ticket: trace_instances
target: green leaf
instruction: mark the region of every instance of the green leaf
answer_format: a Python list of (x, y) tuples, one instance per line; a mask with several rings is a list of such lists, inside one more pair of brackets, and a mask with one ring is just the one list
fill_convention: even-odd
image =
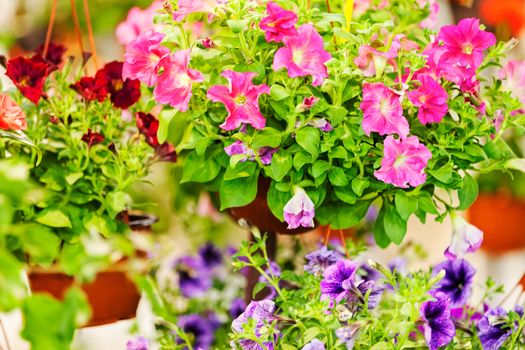
[(406, 234), (407, 228), (407, 221), (402, 218), (397, 211), (395, 206), (390, 204), (385, 203), (384, 224), (384, 229), (386, 234), (392, 242), (399, 245), (403, 240)]
[(78, 180), (83, 177), (83, 173), (81, 172), (74, 172), (76, 173), (71, 173), (66, 176), (65, 178), (66, 182), (70, 185), (72, 185)]
[(342, 168), (336, 167), (332, 167), (329, 171), (328, 178), (329, 176), (329, 181), (335, 186), (344, 186), (348, 185), (349, 181), (345, 174), (344, 170)]
[(293, 164), (294, 168), (298, 171), (306, 164), (310, 164), (313, 160), (311, 155), (303, 151), (302, 151), (300, 152), (299, 152), (294, 155)]
[(433, 169), (428, 171), (430, 175), (431, 175), (441, 182), (445, 184), (448, 184), (452, 182), (453, 178), (452, 174), (453, 172), (453, 168), (452, 163), (447, 163), (446, 165), (442, 166), (437, 169)]
[(356, 177), (352, 180), (351, 185), (352, 189), (357, 196), (362, 196), (364, 190), (369, 187), (370, 183), (368, 179), (360, 177)]
[(274, 84), (273, 86), (272, 84), (270, 91), (270, 95), (275, 101), (279, 101), (287, 97), (289, 97), (289, 94), (287, 90), (282, 86), (278, 84)]
[(423, 192), (419, 194), (418, 199), (418, 209), (420, 209), (424, 212), (426, 212), (432, 214), (438, 215), (439, 213), (431, 196), (428, 192)]
[(308, 329), (303, 333), (302, 338), (303, 343), (306, 344), (310, 342), (320, 334), (322, 333), (322, 330), (320, 328), (316, 327), (313, 327)]
[(355, 227), (365, 216), (372, 201), (358, 201), (352, 205), (337, 204), (339, 205), (325, 205), (317, 209), (321, 216), (326, 219), (320, 224), (330, 224), (333, 229), (343, 229)]
[(268, 206), (273, 215), (282, 221), (284, 220), (283, 213), (284, 207), (288, 201), (293, 197), (290, 191), (285, 192), (283, 191), (279, 191), (276, 187), (276, 182), (272, 180), (267, 196), (267, 200)]
[(478, 195), (479, 189), (477, 181), (469, 174), (464, 175), (462, 188), (458, 191), (458, 195), (460, 203), (458, 207), (459, 210), (464, 210), (470, 207), (477, 197)]
[(216, 178), (220, 171), (221, 167), (213, 158), (207, 159), (203, 156), (199, 156), (196, 152), (191, 152), (184, 161), (183, 166), (183, 175), (181, 181), (182, 183), (189, 182), (194, 182), (203, 183), (211, 181)]
[(341, 106), (330, 106), (326, 112), (327, 114), (330, 118), (330, 122), (333, 126), (337, 126), (339, 124), (345, 119), (348, 114), (348, 113), (347, 109)]
[(234, 167), (227, 167), (223, 179), (225, 181), (232, 180), (240, 178), (244, 178), (251, 177), (255, 172), (257, 168), (257, 164), (250, 161), (239, 163)]
[(272, 178), (277, 181), (281, 181), (289, 172), (292, 168), (293, 162), (291, 154), (282, 150), (277, 151), (279, 152), (274, 153), (272, 157), (272, 161), (270, 165), (272, 173)]
[(71, 222), (68, 216), (60, 210), (56, 209), (48, 209), (43, 211), (37, 216), (36, 221), (44, 225), (57, 228), (71, 228)]
[(263, 282), (257, 282), (257, 283), (254, 287), (252, 293), (252, 299), (256, 299), (255, 298), (259, 292), (260, 292), (266, 287), (267, 283)]
[(386, 234), (384, 225), (385, 210), (385, 206), (383, 205), (374, 224), (374, 237), (376, 242), (378, 246), (384, 249), (385, 248), (391, 243), (391, 241), (387, 234)]
[(108, 212), (111, 217), (115, 217), (127, 207), (127, 195), (125, 192), (117, 191), (113, 191), (108, 194), (105, 199), (106, 206), (108, 210)]
[(251, 176), (239, 178), (231, 180), (224, 180), (220, 186), (219, 195), (220, 193), (221, 210), (233, 207), (240, 207), (249, 204), (255, 199), (257, 192), (257, 184), (259, 173), (259, 168)]
[(157, 137), (160, 144), (164, 143), (167, 139), (169, 130), (170, 130), (170, 123), (177, 113), (177, 109), (165, 109), (160, 112), (159, 117), (159, 127), (157, 131)]
[(245, 20), (227, 20), (227, 24), (230, 28), (231, 30), (234, 34), (238, 34), (246, 30), (247, 28), (247, 21)]
[(312, 166), (312, 175), (314, 178), (318, 178), (319, 177), (327, 171), (331, 166), (329, 162), (322, 160), (316, 160)]
[(23, 250), (28, 254), (32, 262), (39, 264), (51, 264), (59, 254), (61, 239), (47, 227), (34, 224), (34, 225), (26, 225), (19, 236), (21, 242), (23, 246)]
[(256, 148), (267, 147), (271, 147), (276, 148), (281, 144), (282, 136), (281, 132), (275, 129), (270, 127), (266, 127), (254, 136), (252, 143), (252, 147)]
[(334, 192), (337, 198), (344, 202), (349, 204), (353, 204), (357, 201), (357, 197), (353, 191), (352, 190), (352, 189), (346, 186), (347, 187), (334, 187)]
[(399, 214), (404, 220), (408, 220), (409, 217), (417, 210), (418, 206), (417, 200), (415, 198), (411, 198), (407, 195), (405, 191), (401, 190), (398, 190), (395, 195), (395, 205), (397, 210)]
[(0, 309), (3, 311), (9, 311), (14, 308), (19, 306), (20, 300), (27, 294), (27, 288), (25, 282), (22, 278), (23, 274), (23, 265), (11, 254), (7, 252), (2, 248), (0, 251), (0, 291), (1, 289), (0, 297)]
[(313, 159), (317, 159), (319, 150), (320, 140), (320, 132), (318, 128), (310, 127), (306, 127), (301, 129), (296, 132), (296, 140), (299, 145), (305, 150), (312, 155)]

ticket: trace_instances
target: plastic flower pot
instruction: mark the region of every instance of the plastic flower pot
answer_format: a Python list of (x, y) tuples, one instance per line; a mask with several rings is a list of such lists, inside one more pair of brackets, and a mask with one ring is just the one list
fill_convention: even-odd
[(484, 232), (484, 239), (481, 248), (487, 252), (493, 254), (501, 254), (512, 250), (525, 248), (525, 226), (523, 226), (523, 218), (525, 215), (525, 200), (514, 197), (508, 193), (480, 193), (476, 200), (470, 208), (468, 212), (469, 221)]
[[(141, 295), (128, 273), (130, 269), (127, 259), (122, 259), (107, 269), (99, 272), (92, 282), (81, 285), (81, 289), (85, 292), (92, 311), (92, 318), (82, 327), (88, 327), (102, 325), (128, 319), (134, 318)], [(68, 289), (74, 284), (74, 277), (68, 276), (53, 266), (49, 268), (31, 267), (28, 273), (30, 288), (33, 293), (46, 293), (62, 301)], [(124, 219), (135, 232), (150, 233), (152, 224), (158, 220), (154, 216), (139, 214), (127, 214)], [(144, 259), (145, 252), (137, 249), (136, 255)]]
[(269, 180), (261, 176), (258, 181), (258, 190), (255, 200), (245, 206), (228, 209), (228, 214), (237, 221), (241, 220), (245, 220), (249, 225), (257, 227), (262, 232), (274, 232), (282, 234), (292, 235), (301, 234), (312, 230), (315, 228), (308, 228), (300, 227), (296, 229), (287, 229), (287, 223), (281, 221), (273, 215), (267, 204), (267, 196), (270, 184)]

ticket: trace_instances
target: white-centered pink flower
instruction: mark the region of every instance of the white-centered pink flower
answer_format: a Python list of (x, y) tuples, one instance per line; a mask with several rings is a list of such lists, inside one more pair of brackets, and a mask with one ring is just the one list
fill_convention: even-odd
[(121, 23), (117, 26), (115, 34), (118, 41), (121, 45), (126, 45), (137, 38), (140, 34), (152, 29), (156, 29), (159, 30), (158, 25), (153, 24), (153, 17), (162, 7), (162, 2), (157, 0), (148, 7), (144, 9), (137, 7), (133, 7), (128, 13), (126, 20)]
[(332, 58), (331, 54), (324, 49), (323, 37), (316, 31), (312, 23), (308, 23), (299, 27), (296, 36), (292, 36), (284, 37), (283, 41), (285, 46), (280, 48), (276, 53), (274, 57), (273, 68), (276, 71), (282, 68), (287, 68), (289, 78), (311, 76), (313, 80), (312, 85), (317, 86), (321, 85), (328, 76), (327, 68), (325, 63)]
[(445, 89), (429, 75), (418, 75), (418, 79), (421, 85), (418, 88), (407, 93), (408, 98), (414, 106), (418, 107), (418, 118), (422, 124), (433, 123), (440, 122), (448, 111), (448, 107), (447, 103), (448, 95)]
[(223, 103), (228, 111), (228, 115), (224, 123), (220, 127), (225, 130), (233, 130), (237, 129), (243, 125), (250, 125), (256, 129), (260, 129), (264, 128), (266, 124), (266, 120), (260, 111), (258, 101), (260, 94), (269, 94), (270, 88), (265, 84), (259, 85), (255, 85), (251, 82), (258, 74), (251, 72), (237, 72), (230, 70), (226, 70), (221, 75), (228, 80), (228, 86), (220, 85), (216, 85), (209, 88), (207, 96), (211, 101)]
[(218, 7), (223, 4), (227, 3), (227, 0), (179, 0), (177, 6), (178, 4), (178, 8), (173, 14), (173, 19), (176, 21), (184, 21), (185, 17), (191, 14), (200, 12), (208, 14), (208, 20), (211, 20), (216, 9)]
[(522, 103), (525, 110), (525, 60), (509, 60), (505, 65), (499, 72), (499, 76), (503, 83), (502, 84), (504, 89), (511, 92), (513, 96), (517, 97)]
[(375, 171), (374, 175), (378, 179), (384, 182), (401, 188), (416, 187), (422, 184), (426, 181), (425, 169), (429, 160), (433, 156), (426, 146), (420, 143), (416, 136), (411, 136), (404, 139), (396, 139), (390, 135), (384, 140), (384, 155), (381, 164), (381, 168)]
[(182, 50), (164, 58), (160, 61), (159, 65), (163, 70), (157, 79), (157, 84), (154, 90), (154, 97), (158, 103), (168, 104), (182, 112), (188, 109), (190, 99), (192, 95), (192, 87), (194, 82), (202, 82), (205, 78), (200, 72), (189, 68), (190, 54), (190, 50)]
[(407, 120), (403, 115), (403, 111), (400, 100), (400, 96), (394, 92), (382, 83), (364, 83), (363, 88), (363, 98), (360, 107), (363, 113), (363, 119), (362, 126), (364, 131), (368, 136), (372, 132), (377, 132), (381, 135), (397, 134), (401, 137), (406, 137), (409, 132), (409, 125)]
[(296, 187), (294, 190), (295, 194), (287, 203), (284, 208), (284, 218), (288, 225), (287, 229), (294, 229), (300, 227), (314, 227), (315, 207), (313, 202), (302, 188)]
[(452, 220), (453, 230), (450, 246), (446, 249), (445, 254), (446, 258), (453, 260), (457, 258), (462, 258), (466, 253), (478, 251), (483, 241), (483, 232), (473, 225), (469, 224), (466, 220), (455, 214), (451, 216)]
[(134, 40), (129, 43), (126, 47), (125, 60), (123, 66), (122, 75), (123, 79), (137, 79), (149, 86), (153, 86), (157, 80), (157, 75), (160, 61), (170, 53), (169, 49), (160, 45), (165, 35), (152, 30), (141, 34)]

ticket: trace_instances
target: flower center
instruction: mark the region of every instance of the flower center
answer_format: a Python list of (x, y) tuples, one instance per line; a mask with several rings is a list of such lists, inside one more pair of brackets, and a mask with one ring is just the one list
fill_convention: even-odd
[(419, 102), (423, 104), (425, 104), (427, 101), (427, 96), (425, 95), (421, 95), (419, 98)]
[(238, 105), (244, 105), (247, 101), (247, 100), (246, 96), (242, 95), (237, 95), (239, 96), (235, 97), (235, 103)]
[(30, 84), (31, 78), (29, 76), (25, 75), (26, 76), (22, 76), (19, 80), (19, 85), (21, 85), (23, 87), (29, 86)]
[(407, 158), (405, 155), (398, 155), (394, 163), (394, 167), (398, 168), (399, 167), (403, 166)]
[(294, 50), (292, 56), (292, 60), (296, 65), (300, 65), (301, 64), (303, 60), (303, 56), (304, 54), (302, 50)]
[(119, 79), (115, 79), (113, 80), (112, 81), (112, 85), (114, 89), (114, 90), (119, 91), (123, 89), (124, 85), (124, 84), (123, 80)]
[(472, 54), (473, 50), (473, 45), (470, 43), (465, 43), (467, 44), (463, 45), (463, 52), (466, 54), (470, 54), (468, 55)]
[(385, 99), (384, 99), (380, 101), (380, 111), (382, 115), (387, 115), (390, 109), (390, 107), (389, 102)]
[(181, 73), (183, 74), (178, 75), (177, 79), (178, 77), (179, 86), (188, 86), (191, 82), (191, 78), (187, 75), (189, 74)]

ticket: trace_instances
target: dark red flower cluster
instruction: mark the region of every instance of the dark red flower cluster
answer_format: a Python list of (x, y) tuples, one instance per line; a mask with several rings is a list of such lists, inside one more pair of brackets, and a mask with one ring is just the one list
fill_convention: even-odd
[(81, 139), (90, 147), (94, 145), (102, 143), (104, 141), (104, 137), (101, 133), (94, 132), (90, 129), (88, 129), (88, 132), (83, 135)]
[(125, 110), (138, 101), (140, 97), (140, 83), (138, 80), (130, 79), (123, 80), (122, 75), (123, 62), (114, 61), (105, 65), (102, 69), (98, 70), (94, 77), (84, 77), (71, 86), (77, 92), (88, 101), (97, 100), (101, 102), (109, 95), (109, 97), (114, 106)]
[(136, 116), (136, 121), (137, 127), (140, 133), (145, 136), (146, 141), (155, 151), (160, 160), (165, 161), (172, 162), (176, 162), (177, 154), (173, 146), (167, 142), (160, 144), (157, 137), (157, 133), (159, 126), (159, 122), (153, 115), (144, 113), (139, 111)]
[(43, 47), (38, 48), (35, 55), (30, 58), (18, 57), (11, 59), (7, 62), (7, 69), (6, 74), (13, 82), (23, 95), (36, 105), (44, 94), (43, 89), (45, 80), (49, 73), (57, 69), (62, 62), (66, 50), (62, 45), (49, 44), (48, 52), (45, 59), (42, 57), (43, 53)]

